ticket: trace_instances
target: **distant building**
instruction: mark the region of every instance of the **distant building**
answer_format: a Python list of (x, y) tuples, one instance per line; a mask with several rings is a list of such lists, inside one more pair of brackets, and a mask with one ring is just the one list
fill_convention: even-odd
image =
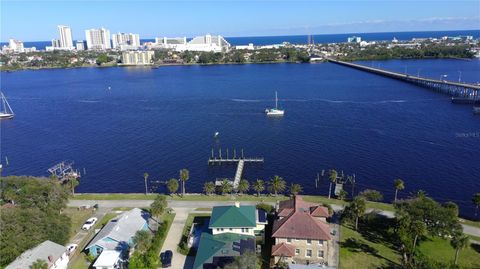
[(86, 49), (85, 42), (82, 40), (77, 40), (76, 43), (76, 50), (81, 51)]
[(253, 50), (255, 49), (253, 43), (249, 43), (248, 45), (239, 45), (235, 46), (235, 49), (238, 50)]
[(347, 39), (348, 44), (349, 43), (360, 43), (362, 41), (361, 37), (353, 36), (349, 37)]
[(221, 35), (213, 36), (208, 34), (204, 36), (197, 36), (187, 43), (182, 45), (177, 45), (175, 48), (176, 51), (194, 51), (217, 52), (225, 52), (229, 50), (231, 46)]
[(59, 37), (59, 48), (65, 50), (72, 50), (74, 49), (72, 35), (71, 28), (68, 26), (62, 25), (58, 25)]
[(23, 253), (4, 269), (22, 269), (31, 268), (32, 264), (38, 260), (42, 260), (46, 262), (49, 269), (66, 269), (69, 261), (69, 258), (66, 252), (66, 247), (53, 242), (47, 240), (33, 248), (28, 250)]
[(109, 250), (114, 250), (122, 252), (127, 251), (133, 242), (132, 239), (138, 230), (148, 230), (148, 224), (147, 220), (149, 217), (148, 213), (138, 208), (134, 208), (107, 223), (96, 235), (90, 242), (85, 249), (92, 255), (95, 257), (99, 256), (103, 252)]
[(112, 34), (112, 45), (113, 49), (125, 50), (132, 49), (136, 49), (140, 47), (140, 41), (139, 34), (125, 33), (118, 33), (116, 34)]
[(85, 30), (86, 39), (87, 47), (88, 50), (102, 50), (111, 49), (110, 32), (110, 31), (104, 28), (100, 28), (98, 29), (93, 29)]
[(147, 51), (126, 51), (122, 53), (122, 65), (151, 65), (154, 54), (154, 51), (149, 50)]
[(13, 51), (14, 52), (24, 52), (24, 45), (23, 41), (13, 39), (9, 39), (9, 49)]
[(159, 37), (155, 38), (155, 46), (158, 47), (168, 49), (176, 49), (177, 46), (186, 46), (187, 42), (187, 38), (185, 37), (177, 37), (173, 38), (163, 37)]

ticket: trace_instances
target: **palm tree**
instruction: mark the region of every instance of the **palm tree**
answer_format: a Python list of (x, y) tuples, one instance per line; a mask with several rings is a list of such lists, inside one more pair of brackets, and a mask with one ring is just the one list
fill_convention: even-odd
[(331, 194), (332, 184), (336, 182), (338, 174), (336, 170), (334, 169), (333, 169), (329, 171), (330, 186), (329, 187), (329, 194), (328, 198), (330, 199), (331, 198)]
[(179, 187), (179, 184), (177, 179), (173, 178), (171, 178), (171, 179), (167, 181), (167, 188), (170, 194), (176, 193)]
[(145, 190), (145, 194), (146, 196), (148, 192), (147, 189), (147, 180), (149, 176), (149, 174), (145, 172), (143, 176), (144, 178)]
[(469, 237), (468, 236), (463, 234), (464, 233), (456, 233), (458, 234), (454, 235), (451, 241), (451, 243), (452, 247), (456, 250), (454, 263), (456, 266), (458, 259), (458, 255), (460, 250), (468, 246), (469, 241)]
[(394, 181), (395, 193), (394, 203), (396, 203), (397, 199), (397, 194), (399, 190), (403, 190), (405, 188), (404, 181), (400, 179), (397, 179)]
[(411, 230), (415, 236), (414, 237), (413, 248), (412, 253), (416, 252), (415, 251), (416, 246), (417, 242), (419, 236), (422, 236), (426, 234), (427, 232), (427, 227), (425, 223), (425, 222), (419, 220), (415, 220), (411, 222), (410, 227)]
[(475, 216), (477, 216), (478, 209), (480, 206), (480, 193), (475, 193), (473, 198), (472, 201), (475, 206)]
[(151, 243), (151, 233), (146, 230), (140, 230), (136, 232), (132, 239), (133, 244), (137, 250), (143, 253), (148, 249)]
[(48, 269), (48, 263), (44, 260), (38, 259), (29, 267), (32, 269)]
[(245, 179), (241, 179), (237, 188), (238, 192), (241, 194), (242, 194), (248, 191), (250, 187), (250, 186), (249, 182)]
[(157, 218), (163, 214), (168, 205), (165, 196), (161, 195), (157, 195), (157, 196), (154, 201), (150, 206), (150, 211), (153, 217), (157, 217)]
[(275, 175), (273, 179), (270, 182), (270, 188), (271, 192), (273, 192), (276, 197), (279, 192), (284, 192), (286, 188), (286, 184), (285, 180), (281, 177), (277, 175)]
[(224, 195), (232, 192), (232, 184), (226, 179), (224, 179), (221, 183), (220, 187), (220, 191), (222, 195)]
[(214, 182), (205, 182), (203, 189), (206, 195), (210, 195), (214, 193), (216, 187)]
[(355, 219), (355, 230), (358, 230), (358, 222), (359, 218), (363, 216), (365, 214), (366, 206), (366, 202), (364, 198), (359, 196), (356, 196), (345, 208), (344, 213), (348, 216)]
[(260, 193), (265, 190), (264, 181), (262, 180), (258, 179), (254, 182), (253, 187), (254, 191), (257, 192), (257, 196), (260, 196)]
[(185, 183), (189, 178), (189, 171), (186, 169), (181, 169), (179, 173), (180, 175), (180, 179), (182, 182), (182, 198), (185, 194)]
[(290, 194), (292, 195), (296, 195), (302, 192), (303, 190), (302, 186), (299, 184), (294, 184), (292, 183), (290, 187)]

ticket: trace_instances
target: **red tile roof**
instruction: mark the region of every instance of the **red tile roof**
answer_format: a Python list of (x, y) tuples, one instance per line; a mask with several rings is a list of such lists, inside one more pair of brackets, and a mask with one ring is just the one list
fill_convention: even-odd
[(328, 224), (311, 216), (309, 212), (300, 211), (296, 211), (289, 216), (275, 221), (273, 225), (272, 237), (279, 238), (294, 238), (301, 239), (324, 240), (330, 240), (330, 229)]
[(326, 217), (324, 218), (330, 217), (330, 215), (328, 210), (329, 209), (323, 206), (316, 206), (318, 207), (311, 208), (311, 215), (315, 217)]
[(328, 209), (326, 207), (318, 205), (319, 204), (304, 201), (302, 197), (297, 195), (292, 199), (280, 202), (279, 204), (278, 217), (284, 217), (289, 216), (292, 212), (297, 210), (306, 211), (310, 211), (312, 216), (317, 217), (329, 217)]
[(278, 256), (293, 257), (295, 254), (295, 247), (292, 245), (290, 245), (285, 243), (282, 243), (272, 246), (272, 256)]

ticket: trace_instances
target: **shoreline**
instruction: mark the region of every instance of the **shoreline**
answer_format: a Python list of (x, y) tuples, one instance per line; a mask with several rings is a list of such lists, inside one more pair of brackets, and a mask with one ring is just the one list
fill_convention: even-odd
[[(257, 62), (246, 62), (242, 63), (236, 62), (210, 63), (167, 63), (147, 65), (126, 65), (116, 64), (102, 65), (74, 66), (64, 67), (60, 66), (44, 67), (39, 67), (33, 68), (31, 67), (15, 69), (5, 69), (0, 67), (0, 72), (10, 73), (14, 72), (25, 71), (52, 70), (64, 69), (65, 70), (69, 69), (92, 68), (133, 68), (145, 68), (156, 69), (164, 67), (177, 66), (206, 66), (229, 65), (240, 65), (263, 64), (313, 64), (329, 62), (325, 59), (320, 61), (306, 62), (279, 61)], [(377, 59), (364, 59), (360, 58), (356, 59), (346, 59), (340, 58), (340, 60), (349, 62), (364, 61), (379, 61), (402, 60), (435, 60), (433, 59), (443, 60), (447, 59), (454, 60), (469, 61), (476, 60), (480, 59), (475, 57), (471, 58), (447, 57), (433, 57), (411, 58), (391, 57), (393, 58)]]

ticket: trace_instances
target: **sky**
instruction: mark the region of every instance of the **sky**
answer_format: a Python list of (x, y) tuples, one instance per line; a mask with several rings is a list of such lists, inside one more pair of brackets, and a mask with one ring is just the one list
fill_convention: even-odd
[(190, 37), (207, 33), (218, 34), (229, 37), (252, 36), (322, 34), (412, 31), (459, 30), (480, 30), (480, 0), (457, 1), (422, 0), (418, 1), (410, 0), (397, 1), (393, 0), (353, 1), (338, 0), (334, 1), (319, 0), (301, 1), (251, 1), (229, 0), (206, 1), (116, 0), (86, 0), (82, 1), (68, 0), (31, 1), (19, 0), (0, 0), (0, 40), (4, 42), (11, 38), (27, 41), (43, 41), (58, 38), (57, 24), (71, 26), (74, 39), (85, 39), (85, 29), (105, 27), (112, 33), (121, 32), (138, 33), (142, 39), (166, 36), (170, 37), (185, 36)]

